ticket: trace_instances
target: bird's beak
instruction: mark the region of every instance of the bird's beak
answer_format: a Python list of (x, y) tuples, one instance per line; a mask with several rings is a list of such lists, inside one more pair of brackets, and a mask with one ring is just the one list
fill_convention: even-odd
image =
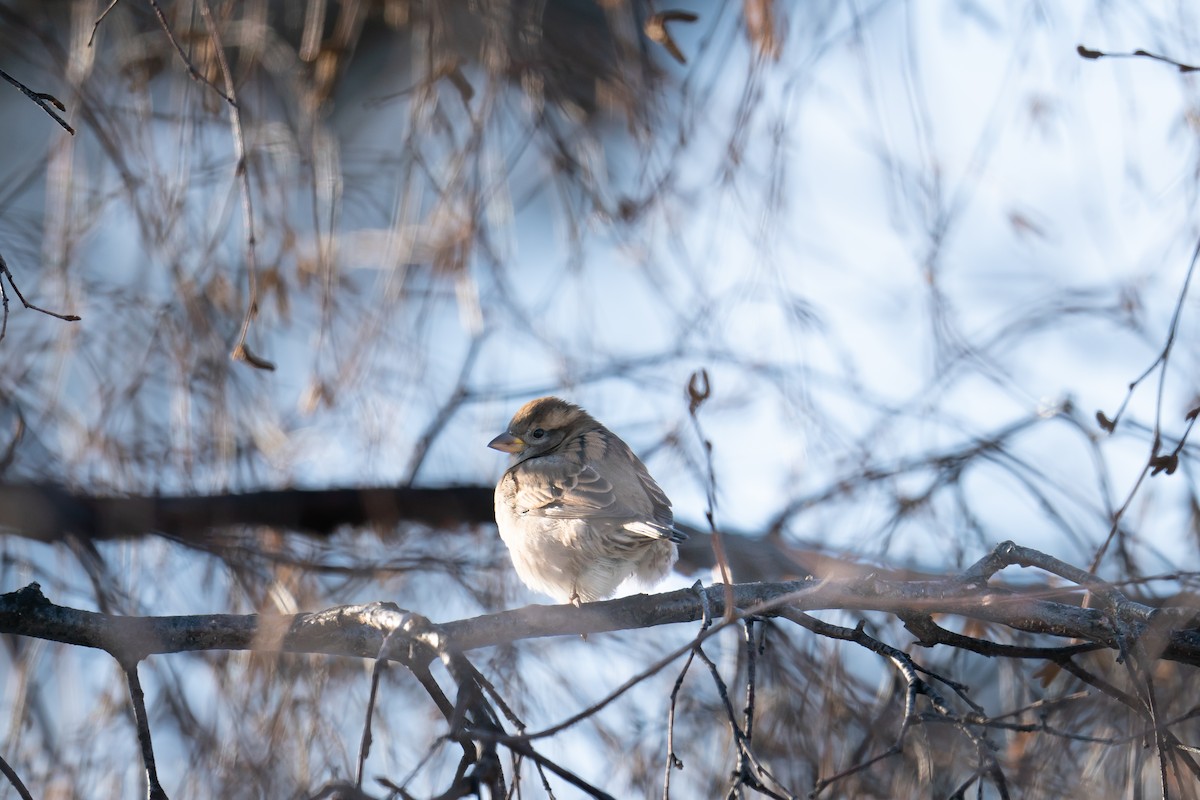
[(508, 453), (513, 454), (520, 452), (525, 448), (526, 443), (521, 439), (506, 432), (496, 437), (488, 443), (488, 447), (494, 449)]

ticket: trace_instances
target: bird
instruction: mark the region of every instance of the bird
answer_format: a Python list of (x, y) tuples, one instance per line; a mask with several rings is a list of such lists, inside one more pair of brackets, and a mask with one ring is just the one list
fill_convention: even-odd
[(628, 444), (578, 406), (555, 397), (542, 397), (526, 403), (515, 413), (506, 430), (489, 442), (488, 447), (510, 454), (508, 467), (499, 480), (494, 495), (496, 522), (519, 578), (530, 588), (572, 605), (610, 598), (629, 577), (649, 589), (669, 573), (678, 556), (677, 544), (687, 537), (675, 528), (670, 501)]

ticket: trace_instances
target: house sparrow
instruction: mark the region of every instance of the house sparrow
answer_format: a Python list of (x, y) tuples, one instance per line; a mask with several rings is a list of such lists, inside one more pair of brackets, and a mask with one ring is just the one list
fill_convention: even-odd
[(652, 585), (667, 575), (677, 558), (676, 543), (687, 537), (674, 529), (670, 501), (626, 443), (577, 406), (552, 396), (529, 401), (515, 414), (506, 431), (493, 439), (487, 446), (511, 454), (510, 463), (495, 489), (495, 513), (499, 532), (509, 551), (519, 577), (532, 589), (573, 604), (611, 597), (622, 582), (633, 576), (643, 585)]

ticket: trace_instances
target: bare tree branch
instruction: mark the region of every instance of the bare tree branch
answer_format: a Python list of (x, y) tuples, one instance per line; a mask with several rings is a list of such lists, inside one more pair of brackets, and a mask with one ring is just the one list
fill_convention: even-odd
[[(1195, 608), (1153, 607), (1127, 600), (1120, 601), (1117, 613), (1127, 629), (1119, 635), (1111, 612), (1044, 599), (1042, 591), (987, 587), (975, 582), (976, 572), (934, 581), (890, 581), (874, 577), (735, 585), (734, 596), (739, 616), (772, 612), (784, 606), (798, 610), (836, 609), (895, 613), (950, 614), (1001, 624), (1017, 630), (1081, 640), (1110, 649), (1119, 649), (1122, 637), (1139, 635), (1151, 619), (1180, 621), (1161, 632), (1162, 658), (1200, 666), (1200, 632), (1183, 624), (1195, 615)], [(143, 658), (149, 655), (215, 649), (251, 649), (262, 646), (265, 635), (276, 650), (374, 658), (383, 642), (377, 629), (349, 625), (363, 607), (346, 606), (312, 614), (272, 617), (224, 615), (157, 617), (122, 617), (62, 607), (49, 603), (35, 583), (17, 592), (0, 595), (0, 631), (101, 649), (128, 658)], [(640, 595), (573, 608), (566, 606), (534, 606), (441, 624), (440, 630), (463, 651), (545, 636), (588, 634), (702, 620), (706, 608), (694, 590), (687, 589), (658, 595)], [(705, 590), (714, 614), (724, 614), (723, 599)], [(1007, 655), (1046, 658), (1048, 653), (1032, 651)], [(1037, 551), (1018, 548), (1025, 557)]]

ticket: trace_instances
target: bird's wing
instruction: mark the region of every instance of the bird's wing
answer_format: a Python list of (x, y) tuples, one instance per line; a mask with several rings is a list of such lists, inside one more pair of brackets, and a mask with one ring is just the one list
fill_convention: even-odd
[[(582, 437), (577, 447), (568, 447), (564, 452), (528, 459), (512, 469), (517, 484), (516, 501), (522, 513), (561, 519), (605, 519), (620, 522), (628, 531), (653, 538), (680, 540), (674, 528), (669, 499), (649, 474), (645, 467), (621, 441), (614, 439), (599, 444), (591, 439), (597, 432), (589, 432)], [(583, 461), (578, 455), (602, 446), (607, 452), (607, 457), (597, 459), (601, 469)]]
[(674, 522), (670, 499), (654, 480), (645, 466), (631, 451), (629, 455), (633, 461), (638, 482), (651, 504), (653, 522), (659, 527), (677, 534), (679, 538), (671, 535), (672, 541), (681, 541), (686, 538), (685, 534), (675, 531), (673, 527)]
[(570, 518), (576, 517), (611, 516), (616, 504), (613, 486), (594, 469), (556, 455), (528, 459), (514, 468), (513, 473), (517, 486), (517, 505), (523, 512), (544, 516)]

